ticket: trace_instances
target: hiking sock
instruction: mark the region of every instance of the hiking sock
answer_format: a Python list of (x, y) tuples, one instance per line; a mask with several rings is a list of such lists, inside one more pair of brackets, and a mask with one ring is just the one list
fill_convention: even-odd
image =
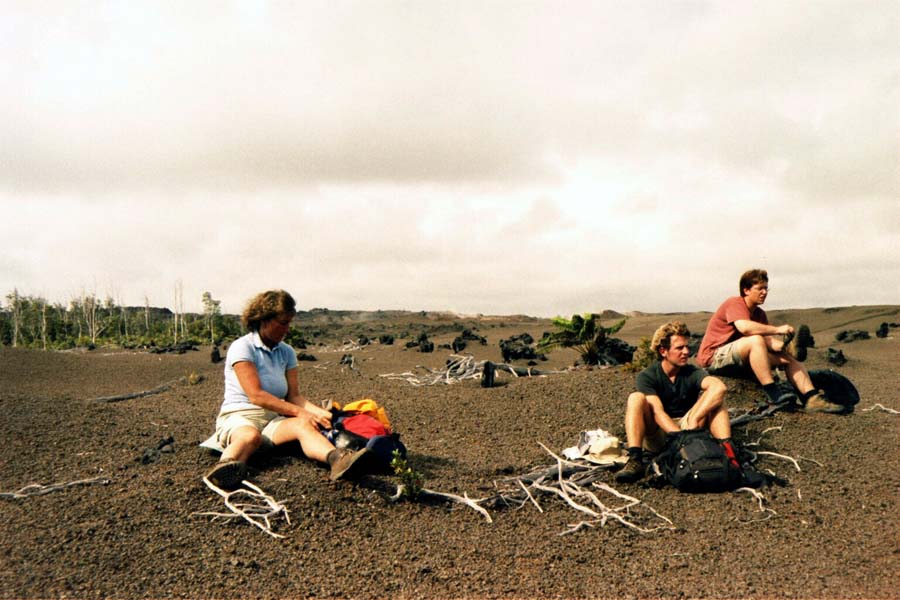
[(639, 462), (643, 464), (643, 450), (641, 446), (637, 447), (628, 447), (627, 452), (629, 460), (634, 459)]
[(737, 462), (736, 452), (733, 446), (731, 438), (725, 438), (723, 439), (719, 439), (717, 440), (724, 450), (726, 455), (733, 466), (740, 469), (740, 465), (738, 461)]

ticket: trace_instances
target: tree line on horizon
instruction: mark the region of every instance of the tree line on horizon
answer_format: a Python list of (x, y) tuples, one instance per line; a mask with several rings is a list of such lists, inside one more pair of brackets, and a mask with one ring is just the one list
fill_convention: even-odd
[(143, 307), (118, 305), (110, 295), (102, 299), (95, 294), (84, 292), (66, 304), (49, 302), (41, 296), (22, 294), (16, 289), (5, 296), (5, 301), (0, 306), (0, 344), (7, 346), (51, 350), (82, 348), (91, 349), (105, 344), (128, 348), (145, 348), (208, 343), (217, 344), (239, 336), (242, 331), (239, 317), (235, 315), (222, 315), (219, 301), (205, 291), (202, 298), (204, 313), (184, 313), (180, 283), (175, 286), (175, 309), (151, 307), (147, 296)]

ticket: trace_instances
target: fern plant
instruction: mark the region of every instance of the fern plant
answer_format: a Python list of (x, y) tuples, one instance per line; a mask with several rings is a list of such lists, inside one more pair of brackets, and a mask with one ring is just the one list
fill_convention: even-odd
[(616, 333), (623, 327), (627, 319), (623, 319), (611, 327), (603, 327), (600, 321), (600, 315), (593, 313), (582, 315), (573, 315), (571, 319), (556, 317), (552, 319), (553, 325), (557, 327), (557, 331), (544, 334), (537, 344), (539, 350), (548, 352), (560, 347), (575, 349), (580, 355), (585, 365), (597, 365), (599, 361), (600, 351), (609, 335)]

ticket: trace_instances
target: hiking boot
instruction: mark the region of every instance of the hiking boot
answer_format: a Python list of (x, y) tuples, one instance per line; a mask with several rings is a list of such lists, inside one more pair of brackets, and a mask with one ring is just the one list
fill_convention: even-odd
[(792, 343), (797, 339), (794, 332), (789, 333), (782, 335), (782, 346), (781, 351), (796, 357), (796, 344)]
[(629, 458), (624, 467), (615, 474), (615, 481), (623, 483), (632, 483), (641, 479), (645, 473), (645, 468), (642, 462), (635, 458)]
[(217, 487), (223, 490), (231, 491), (240, 487), (241, 483), (246, 477), (247, 468), (245, 463), (237, 460), (219, 462), (205, 474), (204, 478)]
[(340, 448), (332, 451), (337, 454), (330, 455), (328, 462), (331, 468), (330, 479), (334, 481), (339, 479), (351, 473), (354, 466), (360, 459), (368, 453), (368, 449), (353, 450), (349, 448)]
[(829, 401), (823, 392), (819, 391), (808, 399), (804, 407), (806, 412), (820, 412), (832, 414), (839, 414), (845, 412), (845, 407)]

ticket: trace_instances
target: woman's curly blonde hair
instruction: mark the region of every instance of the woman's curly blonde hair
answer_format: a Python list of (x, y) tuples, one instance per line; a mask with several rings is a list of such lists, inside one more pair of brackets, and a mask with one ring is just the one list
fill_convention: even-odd
[(241, 316), (241, 323), (247, 331), (258, 331), (262, 321), (273, 318), (281, 314), (289, 314), (293, 317), (296, 313), (296, 303), (292, 296), (284, 290), (270, 290), (258, 294), (249, 301)]
[(671, 338), (674, 335), (686, 337), (690, 337), (690, 333), (686, 325), (682, 322), (678, 321), (674, 321), (665, 324), (659, 327), (655, 332), (651, 341), (650, 348), (651, 352), (658, 358), (660, 358), (659, 351), (660, 346), (668, 350), (670, 348)]

